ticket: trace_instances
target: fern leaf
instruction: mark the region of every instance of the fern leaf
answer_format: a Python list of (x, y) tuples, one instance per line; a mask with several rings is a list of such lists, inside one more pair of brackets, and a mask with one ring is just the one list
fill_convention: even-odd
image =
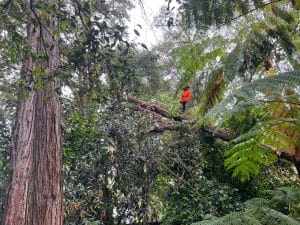
[(276, 223), (273, 224), (284, 225), (300, 225), (300, 223), (292, 218), (288, 217), (290, 216), (285, 215), (282, 213), (278, 211), (271, 209), (267, 211), (267, 212), (269, 216), (268, 218), (270, 219), (270, 217), (275, 219)]
[(231, 141), (231, 143), (235, 144), (238, 143), (248, 140), (251, 138), (252, 138), (256, 136), (262, 134), (263, 131), (262, 128), (260, 124), (259, 124), (255, 126), (250, 129), (247, 133), (243, 134)]
[(244, 203), (244, 204), (246, 208), (261, 207), (270, 207), (272, 202), (270, 200), (262, 198), (253, 198), (249, 200)]
[[(257, 99), (258, 93), (264, 93), (268, 92), (268, 94), (273, 93), (281, 94), (281, 92), (284, 88), (295, 89), (300, 88), (300, 74), (299, 70), (294, 72), (283, 73), (272, 77), (268, 77), (254, 81), (240, 88), (228, 96), (219, 104), (211, 110), (206, 114), (206, 119), (210, 118), (211, 119), (217, 119), (221, 115), (227, 117), (233, 113), (242, 112), (245, 110), (245, 104), (250, 104), (260, 105), (265, 104)], [(295, 96), (299, 96), (299, 94), (295, 94)], [(267, 98), (269, 96), (263, 96)]]
[(203, 91), (201, 95), (202, 96), (200, 102), (202, 110), (201, 114), (205, 113), (219, 102), (222, 98), (225, 88), (224, 78), (223, 71), (222, 69), (216, 69), (218, 70), (214, 70), (206, 83)]
[[(192, 224), (195, 225), (231, 225), (235, 224), (240, 225), (240, 224), (255, 225), (299, 225), (299, 221), (296, 220), (281, 212), (279, 208), (275, 208), (279, 205), (274, 204), (274, 199), (281, 201), (284, 199), (286, 200), (286, 204), (290, 204), (295, 201), (292, 199), (293, 195), (290, 194), (296, 194), (296, 199), (299, 203), (298, 195), (300, 192), (300, 188), (295, 188), (286, 187), (273, 190), (267, 190), (262, 193), (267, 196), (263, 198), (254, 198), (249, 200), (244, 203), (244, 211), (238, 212), (233, 212), (219, 218), (211, 217), (210, 220), (205, 220)], [(290, 195), (290, 198), (288, 197)]]

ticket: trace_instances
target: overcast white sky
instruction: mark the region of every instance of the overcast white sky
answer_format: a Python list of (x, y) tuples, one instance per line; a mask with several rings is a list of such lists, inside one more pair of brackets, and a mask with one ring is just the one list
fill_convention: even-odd
[[(153, 26), (153, 20), (154, 18), (159, 12), (160, 7), (167, 4), (164, 0), (143, 0), (143, 9), (138, 3), (135, 8), (130, 12), (131, 20), (128, 25), (129, 29), (130, 39), (133, 40), (138, 43), (143, 43), (147, 45), (149, 49), (150, 48), (160, 41), (159, 40), (162, 38), (162, 33), (160, 30)], [(140, 32), (140, 37), (134, 34), (134, 29), (138, 30), (139, 34)], [(136, 24), (140, 24), (142, 26), (142, 30), (138, 25)]]

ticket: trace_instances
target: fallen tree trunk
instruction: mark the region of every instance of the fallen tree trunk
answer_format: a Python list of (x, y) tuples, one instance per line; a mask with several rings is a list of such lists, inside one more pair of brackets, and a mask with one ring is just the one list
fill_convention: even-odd
[(177, 121), (181, 121), (185, 120), (183, 116), (175, 116), (171, 115), (168, 111), (153, 103), (144, 101), (137, 98), (133, 96), (131, 96), (127, 95), (123, 97), (125, 97), (126, 101), (134, 104), (141, 108), (154, 112), (166, 118), (173, 119), (171, 120)]
[[(188, 120), (184, 117), (180, 115), (179, 116), (175, 116), (170, 113), (166, 110), (159, 106), (153, 103), (144, 101), (137, 98), (133, 96), (125, 95), (124, 97), (126, 101), (135, 105), (140, 109), (153, 116), (159, 122), (159, 126), (154, 126), (150, 128), (150, 132), (161, 133), (167, 131), (177, 131), (185, 127), (192, 126), (197, 123), (197, 119)], [(204, 125), (198, 128), (216, 138), (218, 138), (224, 141), (229, 142), (235, 138), (230, 132), (221, 129), (217, 130), (215, 126), (209, 125)], [(292, 155), (287, 152), (278, 152), (271, 148), (267, 148), (272, 151), (277, 155), (279, 159), (283, 159), (291, 162), (295, 164), (298, 174), (300, 179), (300, 160), (297, 159), (295, 155)], [(169, 119), (174, 123), (168, 123), (163, 120), (162, 117)], [(179, 124), (175, 122), (182, 122)]]
[[(166, 131), (175, 131), (180, 130), (183, 126), (194, 125), (196, 124), (197, 120), (195, 119), (191, 120), (187, 120), (184, 116), (178, 115), (175, 116), (168, 112), (168, 111), (153, 103), (144, 101), (137, 98), (133, 96), (126, 95), (125, 98), (126, 101), (135, 105), (140, 109), (144, 110), (147, 113), (153, 115), (153, 113), (156, 114), (155, 118), (161, 118), (157, 120), (160, 124), (159, 126), (155, 126), (150, 128), (150, 132), (156, 132), (160, 133)], [(229, 141), (234, 139), (232, 138), (234, 138), (230, 133), (223, 130), (216, 131), (215, 127), (210, 125), (207, 125), (200, 127), (204, 132), (208, 133), (217, 138), (219, 138), (225, 141)], [(162, 117), (169, 119), (176, 122), (181, 122), (184, 124), (179, 124), (167, 123), (163, 121), (162, 122), (161, 116)], [(160, 115), (161, 117), (157, 117), (157, 115)]]

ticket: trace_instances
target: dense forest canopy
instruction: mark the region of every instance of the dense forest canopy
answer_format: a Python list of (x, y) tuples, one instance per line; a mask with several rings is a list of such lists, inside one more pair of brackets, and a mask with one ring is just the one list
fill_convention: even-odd
[(131, 41), (128, 23), (135, 23), (134, 34), (139, 37), (143, 27), (138, 21), (130, 21), (130, 12), (135, 6), (143, 10), (148, 2), (139, 0), (0, 0), (0, 220), (5, 225), (87, 225), (160, 224), (164, 225), (211, 224), (300, 224), (300, 4), (300, 0), (165, 0), (152, 25), (159, 27), (164, 36), (154, 47), (138, 41)]

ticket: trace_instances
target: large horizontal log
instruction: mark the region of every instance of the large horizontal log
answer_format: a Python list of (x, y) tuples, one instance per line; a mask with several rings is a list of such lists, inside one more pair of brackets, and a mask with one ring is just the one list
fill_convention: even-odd
[[(137, 107), (142, 109), (148, 111), (149, 114), (153, 115), (153, 113), (157, 114), (163, 117), (170, 119), (174, 121), (180, 121), (185, 123), (183, 124), (178, 124), (166, 123), (159, 120), (160, 124), (159, 126), (155, 126), (150, 129), (150, 132), (176, 131), (181, 129), (183, 125), (195, 125), (197, 121), (198, 120), (187, 120), (184, 116), (178, 115), (175, 116), (171, 114), (166, 110), (156, 104), (149, 102), (144, 101), (137, 98), (133, 96), (126, 95), (125, 97), (126, 101), (127, 101), (137, 106)], [(210, 134), (217, 138), (219, 138), (225, 141), (229, 141), (233, 139), (232, 135), (225, 131), (221, 130), (216, 131), (214, 126), (211, 126), (207, 125), (200, 128), (205, 132)]]
[(150, 132), (161, 133), (161, 132), (170, 131), (176, 131), (180, 129), (180, 126), (176, 126), (178, 125), (163, 123), (165, 124), (160, 124), (160, 126), (154, 126), (150, 128)]
[(180, 121), (184, 120), (184, 117), (180, 116), (175, 116), (171, 115), (168, 111), (153, 103), (144, 101), (137, 98), (133, 96), (127, 95), (125, 97), (126, 101), (127, 101), (136, 105), (141, 108), (146, 109), (150, 111), (154, 112), (166, 118), (172, 119), (172, 120), (176, 121)]
[[(135, 105), (140, 109), (144, 110), (147, 113), (155, 117), (159, 123), (159, 126), (154, 126), (150, 128), (150, 132), (154, 132), (159, 133), (167, 131), (177, 131), (181, 129), (185, 126), (192, 126), (196, 124), (197, 120), (187, 120), (184, 116), (178, 115), (180, 116), (175, 116), (171, 114), (166, 110), (156, 104), (149, 102), (144, 101), (137, 98), (133, 96), (125, 95), (124, 97), (126, 101), (131, 103)], [(211, 135), (224, 141), (229, 142), (235, 138), (228, 132), (224, 130), (220, 129), (216, 131), (216, 127), (211, 125), (205, 125), (199, 128), (205, 132)], [(284, 159), (288, 161), (293, 162), (297, 168), (299, 177), (300, 177), (300, 161), (296, 160), (295, 156), (283, 151), (279, 152), (267, 146), (263, 146), (274, 152), (280, 159)], [(174, 123), (168, 123), (163, 121), (161, 117), (167, 118), (174, 121)], [(176, 123), (176, 121), (181, 121), (181, 124)]]

